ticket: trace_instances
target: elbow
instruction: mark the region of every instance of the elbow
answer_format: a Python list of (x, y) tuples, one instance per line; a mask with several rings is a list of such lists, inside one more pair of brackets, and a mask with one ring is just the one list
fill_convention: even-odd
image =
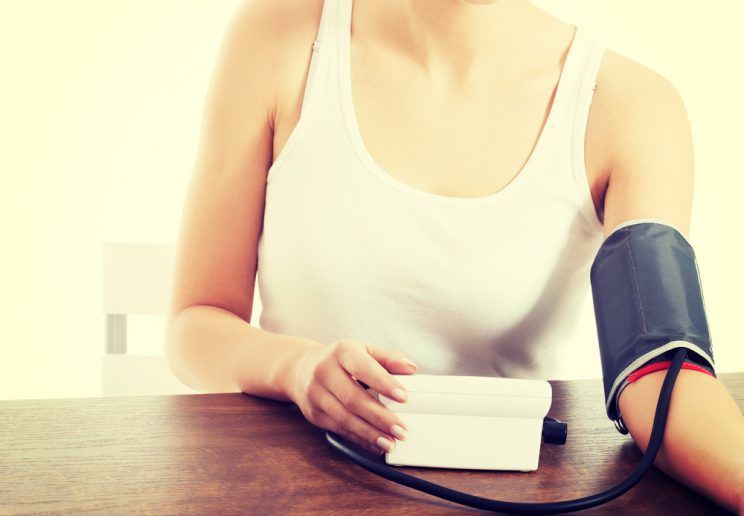
[(186, 333), (182, 330), (183, 320), (186, 309), (168, 316), (163, 341), (163, 351), (166, 363), (177, 380), (190, 389), (201, 390), (198, 384), (189, 372), (188, 362), (186, 354), (184, 350), (186, 346), (185, 337)]

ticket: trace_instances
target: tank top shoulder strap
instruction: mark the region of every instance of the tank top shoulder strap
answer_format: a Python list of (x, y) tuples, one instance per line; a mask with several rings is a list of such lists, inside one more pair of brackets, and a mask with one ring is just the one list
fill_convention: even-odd
[(603, 42), (590, 27), (573, 25), (577, 28), (576, 37), (578, 41), (575, 41), (577, 48), (573, 49), (571, 68), (567, 74), (566, 81), (570, 84), (565, 88), (569, 97), (566, 101), (571, 112), (576, 114), (578, 122), (582, 122), (581, 117), (586, 115), (594, 93), (599, 69), (605, 49)]
[(567, 132), (570, 139), (568, 143), (571, 165), (582, 205), (582, 213), (592, 229), (602, 234), (603, 226), (597, 215), (590, 190), (589, 181), (585, 163), (585, 144), (589, 113), (597, 82), (598, 74), (606, 49), (603, 41), (597, 34), (588, 27), (582, 26), (581, 30), (583, 40), (582, 49), (577, 59), (576, 83), (573, 87), (568, 104), (572, 122), (571, 130)]
[(576, 112), (577, 103), (582, 99), (586, 99), (587, 94), (586, 87), (593, 88), (602, 47), (597, 37), (593, 31), (585, 26), (577, 24), (571, 24), (575, 29), (574, 37), (571, 43), (564, 63), (553, 104), (557, 111), (565, 111), (565, 116), (570, 119), (570, 115)]
[(586, 50), (584, 53), (582, 62), (583, 68), (581, 75), (581, 83), (591, 86), (593, 91), (598, 73), (605, 51), (605, 47), (603, 42), (599, 36), (589, 27), (582, 26), (582, 30), (584, 37)]
[(317, 33), (312, 45), (310, 63), (302, 103), (302, 113), (307, 114), (318, 101), (319, 94), (327, 75), (327, 68), (330, 62), (335, 59), (337, 52), (337, 39), (339, 15), (339, 6), (340, 0), (324, 0)]
[[(566, 55), (545, 124), (526, 167), (526, 172), (532, 176), (531, 186), (550, 191), (553, 197), (565, 196), (566, 201), (578, 203), (578, 209), (594, 232), (602, 229), (595, 211), (584, 161), (584, 141), (589, 109), (603, 52), (601, 41), (591, 29), (581, 24), (571, 23), (575, 31)], [(532, 189), (526, 189), (524, 195), (535, 195)]]

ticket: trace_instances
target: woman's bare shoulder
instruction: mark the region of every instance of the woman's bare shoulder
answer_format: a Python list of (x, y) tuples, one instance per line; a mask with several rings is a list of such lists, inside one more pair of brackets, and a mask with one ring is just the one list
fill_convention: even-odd
[(619, 157), (633, 152), (634, 133), (648, 125), (654, 118), (663, 119), (653, 123), (673, 123), (686, 114), (681, 96), (671, 80), (656, 70), (613, 49), (607, 48), (598, 72), (596, 87), (590, 113), (589, 128), (589, 135), (596, 143), (595, 147), (596, 151), (595, 162), (599, 168), (611, 168), (611, 164)]
[[(291, 95), (298, 81), (303, 82), (311, 51), (312, 45), (318, 30), (324, 0), (243, 0), (237, 9), (231, 22), (235, 29), (246, 41), (246, 49), (262, 48), (261, 55), (244, 55), (253, 73), (259, 72), (269, 74), (274, 78), (273, 86), (278, 99)], [(263, 71), (255, 69), (256, 62), (265, 67)]]
[(284, 51), (292, 47), (291, 43), (302, 40), (304, 36), (315, 35), (323, 6), (325, 0), (243, 0), (237, 7), (234, 13), (232, 23), (240, 24), (246, 29), (258, 36), (265, 38), (272, 43), (273, 47)]
[[(616, 96), (614, 100), (626, 103), (641, 100), (650, 93), (657, 93), (674, 89), (672, 82), (662, 74), (656, 70), (616, 51), (609, 48), (605, 50), (605, 55), (599, 71), (598, 80), (598, 92), (600, 83), (605, 93)], [(645, 91), (646, 95), (638, 96)]]

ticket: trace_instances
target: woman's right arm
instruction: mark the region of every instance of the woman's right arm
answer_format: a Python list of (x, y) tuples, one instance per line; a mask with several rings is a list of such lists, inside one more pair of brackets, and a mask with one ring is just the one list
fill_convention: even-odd
[[(196, 162), (188, 188), (180, 226), (165, 340), (165, 356), (176, 377), (184, 384), (196, 390), (210, 392), (240, 392), (296, 403), (310, 422), (336, 432), (368, 448), (382, 436), (392, 440), (393, 424), (405, 427), (397, 417), (353, 380), (358, 379), (382, 394), (395, 399), (394, 389), (403, 387), (390, 373), (413, 373), (416, 367), (405, 363), (400, 352), (345, 339), (334, 343), (322, 343), (298, 336), (269, 332), (250, 324), (257, 264), (257, 246), (262, 227), (267, 172), (272, 162), (274, 119), (288, 74), (297, 72), (296, 61), (286, 50), (292, 38), (307, 39), (306, 75), (310, 49), (323, 1), (303, 2), (268, 0), (246, 0), (233, 17), (222, 42), (206, 98)], [(303, 14), (310, 23), (297, 23)]]
[(202, 123), (195, 164), (186, 195), (178, 238), (165, 341), (165, 354), (174, 374), (187, 386), (201, 391), (226, 392), (243, 390), (278, 399), (286, 399), (280, 379), (294, 356), (313, 345), (309, 342), (275, 334), (250, 326), (255, 276), (257, 243), (262, 223), (266, 173), (272, 161), (273, 115), (280, 73), (278, 47), (267, 39), (270, 27), (266, 26), (273, 11), (266, 1), (246, 1), (234, 14), (221, 43), (202, 112)]

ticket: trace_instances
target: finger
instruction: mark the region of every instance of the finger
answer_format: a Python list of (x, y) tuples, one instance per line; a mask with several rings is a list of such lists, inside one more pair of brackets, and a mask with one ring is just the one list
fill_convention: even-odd
[(338, 367), (328, 373), (325, 379), (325, 386), (348, 410), (370, 423), (381, 431), (392, 435), (401, 440), (406, 439), (407, 427), (400, 417), (350, 378), (346, 371)]
[(348, 343), (337, 348), (337, 359), (342, 368), (357, 380), (361, 380), (371, 388), (391, 399), (401, 402), (407, 401), (408, 396), (404, 386), (389, 373), (375, 358), (368, 353), (364, 345), (360, 343)]
[(380, 430), (350, 411), (330, 392), (326, 391), (324, 395), (319, 395), (316, 399), (316, 405), (324, 412), (343, 428), (350, 431), (371, 445), (390, 451), (395, 444), (395, 437), (387, 433)]
[(319, 425), (337, 434), (343, 438), (370, 452), (378, 455), (384, 453), (384, 451), (376, 446), (370, 444), (360, 437), (354, 434), (350, 431), (344, 428), (324, 412), (318, 411), (316, 418)]
[(358, 384), (366, 390), (367, 389), (369, 389), (369, 386), (360, 380), (356, 380)]
[(369, 354), (389, 372), (393, 374), (410, 374), (415, 373), (419, 367), (402, 352), (398, 350), (380, 347), (368, 344), (364, 344)]

